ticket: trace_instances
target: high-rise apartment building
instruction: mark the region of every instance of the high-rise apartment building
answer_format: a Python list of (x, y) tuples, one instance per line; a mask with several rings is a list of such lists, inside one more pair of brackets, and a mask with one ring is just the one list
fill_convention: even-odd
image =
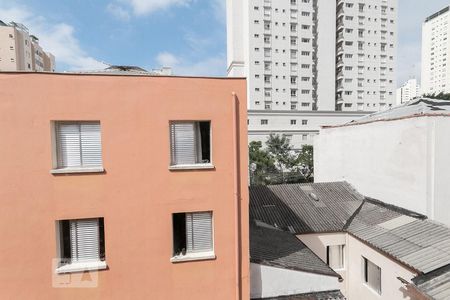
[(396, 84), (395, 75), (396, 30), (397, 0), (370, 0), (366, 1), (346, 0), (331, 1), (327, 0), (254, 0), (244, 3), (234, 0), (228, 0), (228, 72), (230, 76), (248, 76), (249, 109), (264, 110), (286, 110), (303, 111), (318, 110), (371, 111), (383, 109), (394, 104)]
[[(227, 0), (228, 53), (228, 76), (244, 76), (248, 78), (248, 87), (249, 131), (251, 135), (257, 132), (266, 132), (285, 133), (295, 131), (302, 135), (301, 140), (310, 140), (303, 135), (317, 135), (319, 127), (306, 131), (301, 128), (292, 128), (293, 113), (305, 120), (304, 115), (320, 111), (329, 113), (315, 119), (315, 123), (325, 125), (343, 123), (369, 112), (385, 109), (395, 104), (396, 94), (395, 62), (397, 33), (397, 0), (369, 0), (365, 1), (347, 0), (253, 0), (247, 1)], [(283, 130), (271, 130), (271, 119), (277, 119), (276, 124), (284, 126)], [(282, 110), (290, 113), (282, 123), (279, 115)], [(259, 114), (264, 114), (264, 118), (258, 118)], [(348, 114), (340, 115), (341, 110)]]
[(406, 82), (399, 88), (397, 89), (397, 93), (396, 100), (398, 105), (405, 103), (415, 98), (420, 96), (420, 86), (418, 83), (416, 78), (411, 78)]
[(5, 23), (0, 20), (0, 71), (33, 71), (40, 72), (44, 71), (51, 72), (55, 72), (55, 58), (50, 52), (45, 52), (39, 44), (39, 39), (35, 36), (30, 34), (27, 28), (22, 24), (12, 22), (8, 24)]
[(447, 63), (450, 56), (450, 23), (450, 6), (445, 8), (428, 17), (423, 24), (422, 29), (422, 66), (421, 75), (422, 91), (424, 94), (445, 93), (450, 93), (450, 65)]

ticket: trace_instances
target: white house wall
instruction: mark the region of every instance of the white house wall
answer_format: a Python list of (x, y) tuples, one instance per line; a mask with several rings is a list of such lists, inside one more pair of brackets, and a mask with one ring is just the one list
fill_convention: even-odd
[[(327, 255), (327, 246), (340, 245), (347, 245), (347, 233), (324, 233), (322, 234), (310, 234), (298, 235), (297, 238), (299, 239), (321, 259), (326, 263)], [(346, 268), (343, 269), (335, 270), (342, 278), (344, 280), (339, 284), (339, 288), (344, 295), (346, 295), (347, 286), (346, 273)], [(348, 251), (346, 246), (344, 249), (344, 264), (347, 264)]]
[[(397, 277), (401, 277), (409, 282), (417, 274), (402, 266), (395, 261), (380, 253), (348, 234), (348, 249), (347, 251), (349, 259), (347, 261), (347, 293), (346, 295), (348, 300), (377, 300), (382, 299), (399, 300), (418, 299), (410, 297), (409, 293)], [(363, 272), (362, 257), (366, 258), (381, 268), (381, 295), (380, 295), (364, 283)]]

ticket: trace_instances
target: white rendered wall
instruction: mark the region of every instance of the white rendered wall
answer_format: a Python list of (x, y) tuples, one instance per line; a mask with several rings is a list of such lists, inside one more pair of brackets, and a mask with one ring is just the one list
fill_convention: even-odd
[[(310, 234), (298, 235), (297, 238), (299, 239), (320, 258), (326, 263), (327, 253), (327, 246), (340, 245), (347, 245), (347, 233), (322, 233), (320, 234)], [(344, 296), (348, 293), (346, 292), (347, 286), (347, 281), (346, 279), (347, 275), (346, 269), (348, 254), (347, 246), (345, 246), (344, 251), (344, 268), (334, 270), (342, 277), (343, 281), (339, 284), (339, 288), (344, 295)]]
[(377, 122), (361, 125), (325, 129), (320, 132), (315, 141), (315, 182), (346, 181), (353, 185), (361, 194), (426, 215), (430, 218), (450, 225), (450, 201), (448, 201), (450, 194), (449, 176), (450, 164), (448, 131), (450, 127), (450, 117), (422, 117), (386, 122)]
[[(361, 242), (349, 234), (347, 239), (348, 243), (347, 252), (348, 256), (347, 265), (347, 292), (346, 296), (348, 300), (377, 300), (381, 299), (398, 300), (407, 300), (418, 299), (410, 297), (403, 284), (396, 278), (399, 277), (409, 281), (418, 274), (404, 267), (398, 263)], [(366, 258), (381, 268), (381, 295), (365, 284), (363, 278), (363, 268), (362, 257)]]
[(306, 293), (324, 291), (335, 290), (339, 289), (339, 283), (337, 277), (305, 272), (289, 270), (251, 263), (250, 266), (250, 287), (251, 291), (250, 296), (252, 298), (257, 298), (274, 297), (284, 295), (289, 295)]

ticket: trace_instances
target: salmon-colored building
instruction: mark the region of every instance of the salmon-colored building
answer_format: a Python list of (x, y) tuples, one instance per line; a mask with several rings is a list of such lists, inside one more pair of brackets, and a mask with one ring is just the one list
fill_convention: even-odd
[(249, 270), (246, 105), (246, 81), (240, 79), (65, 74), (15, 73), (1, 73), (0, 78), (0, 241), (0, 299), (249, 299), (248, 275)]

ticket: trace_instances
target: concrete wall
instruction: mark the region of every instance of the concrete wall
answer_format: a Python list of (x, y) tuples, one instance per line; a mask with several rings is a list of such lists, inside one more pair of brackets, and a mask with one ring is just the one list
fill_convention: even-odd
[[(381, 299), (400, 300), (417, 299), (410, 296), (410, 292), (404, 286), (396, 277), (400, 277), (408, 281), (417, 275), (416, 273), (404, 267), (393, 260), (385, 256), (361, 242), (352, 236), (348, 235), (347, 253), (349, 258), (347, 261), (347, 293), (346, 295), (348, 300), (357, 300), (361, 299), (368, 300), (377, 300)], [(362, 257), (366, 258), (381, 268), (381, 295), (380, 295), (364, 283), (363, 272)]]
[(251, 263), (250, 265), (251, 291), (250, 297), (253, 298), (274, 297), (282, 295), (289, 295), (314, 292), (322, 291), (335, 290), (339, 289), (339, 285), (337, 277), (323, 275), (299, 271), (290, 270)]
[[(0, 135), (4, 146), (0, 148), (0, 196), (2, 207), (0, 211), (0, 299), (236, 299), (237, 283), (241, 280), (243, 299), (248, 299), (249, 290), (247, 154), (246, 109), (246, 82), (241, 79), (203, 79), (197, 78), (38, 74), (4, 74), (0, 74)], [(53, 271), (51, 262), (56, 256), (55, 220), (104, 217), (107, 270), (96, 272), (98, 283), (94, 288), (52, 288)], [(102, 145), (104, 173), (57, 175), (50, 174), (52, 163), (51, 120), (97, 120), (101, 122)], [(212, 120), (212, 160), (215, 170), (170, 171), (169, 120)], [(214, 246), (216, 259), (172, 264), (172, 213), (213, 210), (214, 226)], [(238, 122), (240, 154), (240, 203), (235, 200), (235, 185), (232, 92), (236, 92), (240, 101)], [(241, 241), (236, 234), (237, 206), (241, 212)], [(241, 278), (237, 278), (237, 253), (241, 258)], [(238, 251), (238, 240), (243, 251)]]

